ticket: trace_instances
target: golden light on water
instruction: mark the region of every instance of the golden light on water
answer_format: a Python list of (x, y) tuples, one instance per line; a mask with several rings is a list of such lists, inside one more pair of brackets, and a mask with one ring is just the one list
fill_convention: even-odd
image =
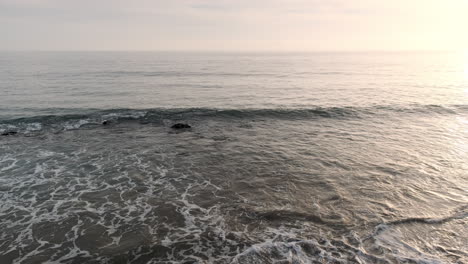
[(462, 72), (463, 78), (462, 76), (464, 85), (463, 90), (466, 97), (468, 97), (468, 50), (462, 53), (462, 61), (464, 62), (463, 73)]
[(467, 63), (464, 68), (464, 73), (463, 75), (466, 82), (465, 83), (465, 89), (464, 87), (465, 96), (467, 96), (468, 98), (468, 63)]
[[(468, 50), (462, 53), (462, 60), (464, 64), (463, 71), (463, 75), (466, 81), (467, 79), (468, 81)], [(465, 88), (468, 89), (468, 87)], [(468, 83), (467, 84), (468, 86)]]

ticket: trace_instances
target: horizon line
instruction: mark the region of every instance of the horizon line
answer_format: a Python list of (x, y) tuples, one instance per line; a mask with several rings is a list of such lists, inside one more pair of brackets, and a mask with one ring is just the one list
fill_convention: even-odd
[(396, 53), (419, 52), (427, 52), (431, 53), (444, 52), (448, 53), (467, 52), (466, 50), (454, 50), (432, 49), (380, 49), (358, 50), (201, 50), (179, 49), (174, 50), (166, 49), (0, 49), (0, 52), (150, 52), (173, 53), (179, 52), (182, 53)]

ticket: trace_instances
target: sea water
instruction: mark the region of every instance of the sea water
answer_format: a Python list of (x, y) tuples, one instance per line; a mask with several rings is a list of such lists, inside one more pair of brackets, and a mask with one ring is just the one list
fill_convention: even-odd
[[(468, 263), (468, 59), (461, 54), (436, 52), (366, 53), (241, 53), (139, 52), (1, 52), (0, 57), (0, 216), (0, 263)], [(174, 123), (188, 123), (192, 128), (179, 130), (170, 129)]]

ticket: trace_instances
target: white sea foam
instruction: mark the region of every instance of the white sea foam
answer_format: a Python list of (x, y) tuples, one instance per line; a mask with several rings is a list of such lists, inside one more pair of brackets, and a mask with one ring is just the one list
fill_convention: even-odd
[(42, 124), (37, 122), (33, 123), (28, 123), (26, 126), (25, 130), (28, 132), (33, 132), (42, 130)]
[[(452, 183), (464, 181), (459, 174), (464, 168), (459, 155), (462, 148), (453, 147), (455, 154), (444, 157), (455, 161), (442, 177), (435, 177), (437, 170), (425, 165), (441, 158), (410, 154), (394, 143), (397, 138), (387, 135), (378, 138), (379, 145), (369, 144), (361, 129), (362, 120), (348, 125), (347, 131), (339, 130), (344, 123), (330, 121), (319, 126), (316, 121), (296, 121), (258, 120), (245, 127), (240, 122), (210, 120), (200, 121), (193, 132), (170, 133), (161, 127), (136, 124), (108, 126), (97, 133), (94, 129), (35, 137), (6, 137), (0, 146), (0, 229), (5, 231), (0, 233), (0, 260), (8, 254), (18, 261), (28, 262), (45, 255), (53, 264), (75, 261), (109, 263), (121, 260), (131, 263), (254, 263), (295, 262), (299, 263), (330, 262), (367, 263), (409, 261), (420, 263), (444, 263), (464, 259), (461, 235), (466, 221), (466, 208), (451, 214), (449, 208), (441, 218), (433, 217), (442, 214), (439, 209), (435, 210), (432, 201), (438, 201), (448, 208), (463, 204), (463, 188)], [(398, 131), (408, 126), (406, 143), (426, 150), (427, 139), (411, 123), (398, 123)], [(426, 234), (425, 242), (434, 241), (427, 235), (438, 226), (453, 233), (438, 233), (440, 247), (418, 244), (422, 234)], [(431, 153), (440, 153), (451, 144), (442, 140), (439, 145), (431, 145)], [(437, 199), (428, 191), (422, 193), (422, 187), (434, 193), (435, 182), (438, 188), (451, 191), (437, 193)], [(213, 140), (214, 136), (223, 133), (233, 140), (227, 141)], [(373, 123), (375, 131), (389, 128), (386, 122), (379, 127)], [(404, 217), (423, 210), (425, 215)], [(463, 131), (456, 135), (458, 140), (463, 138)], [(450, 241), (450, 246), (444, 245), (442, 240)], [(295, 142), (288, 141), (292, 134)], [(351, 146), (340, 144), (349, 141)], [(356, 167), (356, 159), (362, 167)]]
[(64, 124), (63, 127), (64, 130), (73, 130), (78, 129), (84, 125), (92, 123), (90, 120), (85, 119), (81, 119), (77, 121), (69, 121)]

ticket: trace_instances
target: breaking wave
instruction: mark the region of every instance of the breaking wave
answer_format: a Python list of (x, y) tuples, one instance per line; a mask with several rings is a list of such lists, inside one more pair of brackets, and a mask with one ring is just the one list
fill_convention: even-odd
[[(396, 106), (348, 107), (320, 107), (295, 109), (287, 108), (265, 109), (224, 109), (202, 108), (181, 108), (125, 109), (115, 109), (95, 111), (85, 110), (76, 110), (76, 112), (83, 112), (83, 114), (43, 115), (0, 120), (0, 131), (1, 135), (30, 134), (45, 130), (56, 132), (71, 130), (87, 127), (112, 124), (130, 121), (136, 121), (141, 123), (164, 124), (166, 120), (194, 120), (207, 118), (232, 119), (242, 119), (253, 120), (261, 118), (292, 120), (339, 119), (343, 120), (364, 118), (401, 116), (414, 114), (433, 115), (453, 115), (467, 113), (468, 105), (453, 105), (449, 106), (433, 105), (415, 105), (410, 107)], [(74, 111), (70, 109), (68, 113)]]
[[(425, 218), (411, 217), (380, 224), (375, 227), (374, 232), (370, 235), (361, 239), (352, 232), (348, 234), (343, 234), (341, 239), (325, 239), (327, 238), (301, 240), (296, 238), (293, 234), (282, 234), (280, 230), (276, 230), (277, 236), (270, 240), (265, 242), (253, 245), (233, 258), (231, 264), (247, 263), (251, 264), (256, 263), (409, 263), (432, 264), (441, 264), (446, 262), (435, 256), (427, 253), (405, 241), (397, 227), (401, 225), (419, 224), (440, 225), (457, 220), (462, 220), (468, 216), (468, 206), (463, 206), (453, 210), (451, 214), (447, 216), (438, 218)], [(439, 246), (438, 249), (448, 253), (457, 260), (467, 256), (465, 252), (444, 249)]]

